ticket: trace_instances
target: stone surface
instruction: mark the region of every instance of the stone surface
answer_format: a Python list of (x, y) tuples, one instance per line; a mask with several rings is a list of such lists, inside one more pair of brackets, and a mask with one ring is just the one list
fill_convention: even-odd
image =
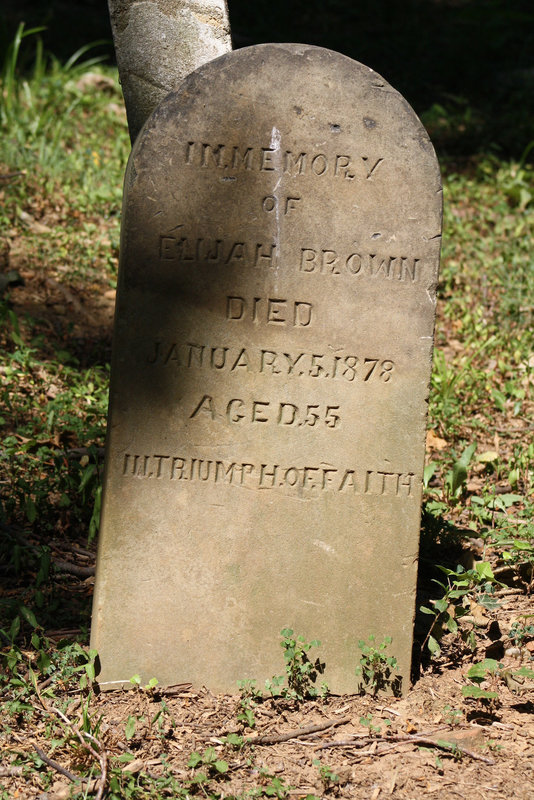
[(144, 682), (155, 676), (163, 683), (186, 682), (232, 692), (243, 678), (262, 680), (284, 670), (278, 632), (288, 625), (309, 639), (321, 638), (327, 681), (336, 693), (357, 690), (358, 638), (391, 636), (406, 688), (409, 674), (415, 596), (425, 431), (441, 229), (441, 189), (438, 165), (426, 132), (404, 99), (372, 70), (330, 50), (298, 45), (263, 45), (231, 53), (200, 68), (157, 108), (135, 143), (126, 176), (104, 501), (91, 642), (100, 652), (102, 687), (116, 687), (138, 672)]
[(127, 113), (130, 135), (133, 142), (147, 118), (168, 93), (177, 88), (185, 77), (199, 66), (231, 50), (230, 28), (226, 0), (108, 0), (109, 10), (118, 65)]

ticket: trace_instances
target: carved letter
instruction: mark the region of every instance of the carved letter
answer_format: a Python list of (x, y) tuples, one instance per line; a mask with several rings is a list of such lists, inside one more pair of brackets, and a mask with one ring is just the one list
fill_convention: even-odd
[(282, 299), (268, 299), (267, 322), (271, 323), (284, 324), (286, 321), (285, 313), (287, 301)]
[(296, 301), (294, 308), (294, 327), (306, 327), (311, 324), (312, 314), (312, 304), (304, 302), (300, 302)]
[(155, 350), (153, 358), (147, 358), (147, 363), (152, 364), (156, 362), (158, 358), (159, 354), (160, 341), (159, 340), (155, 342)]
[(349, 255), (346, 262), (346, 266), (349, 272), (355, 275), (359, 274), (361, 270), (362, 266), (362, 260), (360, 254), (354, 253)]
[[(243, 401), (238, 398), (234, 398), (227, 403), (226, 413), (228, 420), (233, 423), (236, 423), (243, 419), (245, 415), (241, 411), (244, 405)], [(234, 410), (234, 406), (236, 407)]]
[(293, 153), (290, 151), (285, 151), (285, 157), (284, 172), (291, 174), (293, 168), (297, 168), (296, 174), (303, 174), (305, 171), (307, 155), (305, 152), (299, 154), (293, 162)]
[(275, 167), (272, 164), (272, 155), (276, 150), (269, 148), (262, 148), (262, 156), (260, 168), (260, 171), (274, 171)]
[(232, 164), (234, 169), (240, 168), (243, 164), (246, 170), (252, 170), (252, 156), (253, 152), (252, 148), (247, 148), (244, 154), (242, 156), (238, 148), (237, 146), (233, 148), (233, 155)]
[(316, 175), (321, 176), (327, 171), (328, 167), (328, 162), (326, 156), (323, 154), (317, 154), (313, 159), (311, 163), (311, 169)]
[(245, 307), (245, 300), (241, 297), (237, 297), (227, 296), (227, 308), (226, 312), (228, 320), (239, 320), (243, 319)]
[(316, 262), (317, 253), (315, 250), (307, 248), (301, 248), (301, 254), (300, 271), (309, 272), (314, 272), (316, 268)]
[(200, 402), (190, 416), (190, 420), (199, 414), (199, 413), (204, 412), (208, 414), (213, 421), (215, 418), (215, 412), (213, 402), (213, 398), (208, 395), (204, 395)]

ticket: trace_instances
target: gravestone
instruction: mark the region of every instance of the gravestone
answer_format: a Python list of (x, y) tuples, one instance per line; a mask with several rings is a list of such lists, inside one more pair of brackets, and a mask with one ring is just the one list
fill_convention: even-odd
[(405, 688), (409, 677), (415, 597), (426, 414), (431, 361), (441, 222), (441, 187), (437, 161), (426, 132), (404, 99), (372, 70), (335, 52), (303, 45), (262, 45), (230, 53), (198, 69), (154, 111), (136, 140), (126, 174), (104, 494), (91, 643), (100, 652), (102, 688), (124, 685), (136, 672), (144, 683), (155, 675), (163, 685), (188, 681), (214, 690), (235, 691), (238, 679), (264, 679), (282, 671), (279, 631), (287, 625), (308, 639), (320, 638), (328, 683), (334, 692), (356, 692), (359, 638), (391, 636)]

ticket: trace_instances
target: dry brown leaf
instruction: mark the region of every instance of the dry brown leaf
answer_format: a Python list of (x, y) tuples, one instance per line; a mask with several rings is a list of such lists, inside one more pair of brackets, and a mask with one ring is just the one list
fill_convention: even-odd
[(485, 609), (475, 601), (471, 600), (469, 601), (470, 611), (470, 616), (472, 617), (475, 624), (480, 627), (486, 626), (490, 623), (490, 619), (485, 615)]
[(444, 449), (448, 446), (448, 442), (435, 434), (433, 430), (428, 430), (426, 437), (426, 445), (427, 449), (432, 450), (436, 450), (440, 451)]
[(122, 769), (122, 772), (128, 772), (132, 774), (136, 774), (142, 770), (144, 766), (144, 761), (140, 759), (136, 759), (126, 764)]

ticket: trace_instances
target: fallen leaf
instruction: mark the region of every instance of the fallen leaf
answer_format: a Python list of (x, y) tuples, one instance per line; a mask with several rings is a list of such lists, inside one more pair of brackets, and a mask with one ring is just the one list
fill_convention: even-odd
[(23, 210), (19, 210), (19, 217), (23, 224), (27, 226), (32, 233), (39, 234), (49, 233), (51, 230), (49, 227), (41, 223), (36, 220), (28, 213)]
[(441, 438), (436, 435), (433, 430), (428, 430), (426, 438), (426, 445), (428, 449), (438, 450), (438, 451), (442, 450), (448, 446), (448, 442)]
[(476, 456), (476, 461), (483, 463), (491, 463), (496, 461), (500, 458), (498, 452), (494, 451), (488, 451)]
[(122, 769), (122, 772), (129, 772), (133, 774), (136, 774), (142, 770), (144, 766), (144, 761), (140, 759), (136, 759), (126, 764)]
[(470, 610), (470, 614), (472, 617), (475, 624), (476, 625), (481, 627), (489, 624), (490, 620), (484, 613), (484, 608), (473, 600), (469, 600)]

